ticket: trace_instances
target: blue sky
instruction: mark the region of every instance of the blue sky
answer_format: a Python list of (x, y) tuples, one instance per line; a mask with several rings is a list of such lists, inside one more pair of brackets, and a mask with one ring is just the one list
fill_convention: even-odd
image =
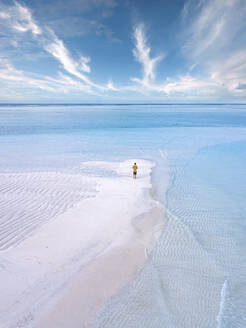
[(154, 0), (150, 1), (138, 0), (37, 0), (15, 1), (6, 0), (0, 2), (0, 102), (184, 102), (246, 102), (246, 0)]

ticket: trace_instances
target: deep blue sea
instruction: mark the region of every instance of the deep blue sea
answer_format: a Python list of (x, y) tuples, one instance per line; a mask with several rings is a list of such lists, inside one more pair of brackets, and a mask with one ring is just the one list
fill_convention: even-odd
[[(132, 158), (150, 159), (156, 163), (153, 181), (158, 198), (166, 208), (165, 226), (161, 235), (153, 249), (145, 266), (138, 276), (116, 296), (108, 302), (97, 318), (94, 327), (129, 328), (246, 328), (246, 171), (246, 105), (231, 104), (191, 105), (131, 105), (0, 105), (0, 172), (67, 171), (79, 172), (81, 162), (95, 160), (116, 161)], [(168, 162), (169, 186), (164, 199), (163, 188), (166, 165)], [(96, 174), (105, 174), (99, 170)]]

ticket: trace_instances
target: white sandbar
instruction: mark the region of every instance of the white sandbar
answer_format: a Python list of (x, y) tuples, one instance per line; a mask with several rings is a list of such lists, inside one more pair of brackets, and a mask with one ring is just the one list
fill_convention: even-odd
[(86, 327), (106, 300), (107, 300), (128, 282), (142, 266), (146, 258), (146, 249), (155, 233), (159, 231), (163, 223), (163, 208), (150, 197), (151, 179), (150, 174), (154, 163), (143, 160), (137, 160), (140, 169), (137, 180), (133, 180), (130, 172), (133, 159), (122, 163), (91, 162), (87, 165), (106, 166), (116, 170), (118, 175), (114, 177), (90, 177), (91, 181), (98, 191), (94, 198), (88, 198), (81, 201), (64, 213), (56, 217), (37, 229), (33, 234), (15, 246), (0, 253), (0, 263), (1, 267), (0, 276), (1, 285), (0, 320), (3, 328), (22, 327), (48, 328), (59, 327)]

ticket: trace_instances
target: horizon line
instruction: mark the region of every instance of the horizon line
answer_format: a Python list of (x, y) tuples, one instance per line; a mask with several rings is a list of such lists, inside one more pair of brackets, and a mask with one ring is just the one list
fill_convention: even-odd
[(127, 102), (105, 103), (94, 103), (90, 102), (82, 103), (66, 103), (68, 102), (60, 103), (54, 103), (50, 102), (44, 103), (35, 102), (17, 103), (1, 103), (0, 101), (0, 106), (50, 106), (48, 105), (57, 106), (98, 106), (113, 105), (117, 106), (124, 105), (155, 105), (246, 105), (246, 102), (193, 102), (186, 102), (188, 103), (182, 102), (183, 103), (176, 102), (165, 103), (152, 102), (154, 103), (148, 102), (143, 102), (145, 103), (137, 102), (131, 102), (127, 103)]

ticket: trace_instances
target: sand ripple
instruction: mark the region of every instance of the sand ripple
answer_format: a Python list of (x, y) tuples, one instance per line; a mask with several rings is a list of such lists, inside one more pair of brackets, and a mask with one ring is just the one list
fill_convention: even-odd
[(10, 247), (15, 245), (23, 240), (42, 224), (66, 211), (66, 210), (85, 198), (92, 197), (96, 194), (96, 184), (84, 176), (77, 174), (70, 174), (51, 172), (36, 172), (34, 173), (4, 173), (0, 174), (0, 250), (5, 250)]

